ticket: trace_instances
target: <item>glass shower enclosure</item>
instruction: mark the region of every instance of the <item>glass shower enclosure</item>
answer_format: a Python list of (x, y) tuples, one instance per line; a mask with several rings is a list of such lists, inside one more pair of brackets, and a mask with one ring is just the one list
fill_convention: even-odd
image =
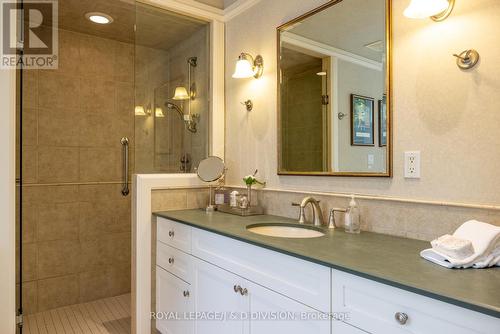
[[(132, 0), (61, 0), (56, 2), (58, 7), (58, 69), (27, 69), (20, 67), (18, 71), (18, 90), (17, 193), (17, 297), (18, 313), (24, 316), (23, 325), (18, 332), (50, 332), (60, 326), (66, 332), (86, 332), (86, 325), (111, 333), (130, 333), (131, 247), (131, 195), (125, 191), (134, 173), (189, 173), (208, 153), (209, 97), (209, 25), (205, 22)], [(109, 24), (98, 24), (89, 20), (89, 15), (96, 13), (111, 18)]]

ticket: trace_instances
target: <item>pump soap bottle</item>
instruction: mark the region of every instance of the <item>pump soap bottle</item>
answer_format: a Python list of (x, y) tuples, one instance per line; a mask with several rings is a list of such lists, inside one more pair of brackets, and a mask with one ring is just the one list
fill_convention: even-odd
[(356, 234), (360, 233), (360, 212), (354, 195), (351, 195), (351, 200), (348, 208), (345, 215), (345, 231), (348, 233), (356, 233)]

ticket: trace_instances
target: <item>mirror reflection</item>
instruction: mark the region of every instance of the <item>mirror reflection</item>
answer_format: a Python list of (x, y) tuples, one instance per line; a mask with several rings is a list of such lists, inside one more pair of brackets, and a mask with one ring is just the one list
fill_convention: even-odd
[(279, 108), (279, 174), (371, 175), (376, 176), (390, 176), (390, 142), (389, 138), (390, 124), (388, 115), (389, 95), (387, 58), (388, 60), (386, 33), (386, 0), (351, 0), (335, 2), (288, 23), (278, 29), (279, 43), (279, 76), (278, 80)]

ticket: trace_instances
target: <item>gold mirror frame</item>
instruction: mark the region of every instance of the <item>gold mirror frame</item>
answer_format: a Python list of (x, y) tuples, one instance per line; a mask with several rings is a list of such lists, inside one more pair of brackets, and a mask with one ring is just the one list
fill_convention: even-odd
[(283, 171), (281, 155), (282, 152), (281, 105), (280, 72), (281, 46), (281, 33), (284, 29), (316, 14), (343, 1), (344, 0), (333, 0), (277, 27), (277, 109), (278, 149), (278, 175), (313, 176), (336, 176), (359, 177), (392, 177), (393, 173), (393, 138), (392, 115), (393, 111), (392, 104), (392, 8), (392, 0), (385, 0), (386, 5), (386, 20), (385, 24), (386, 46), (386, 59), (387, 63), (385, 76), (386, 90), (387, 126), (388, 130), (386, 171), (381, 173), (357, 172), (303, 172)]

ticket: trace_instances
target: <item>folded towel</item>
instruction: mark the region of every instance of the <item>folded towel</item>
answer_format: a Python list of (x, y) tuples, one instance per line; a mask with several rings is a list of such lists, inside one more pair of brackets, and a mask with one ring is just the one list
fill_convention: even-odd
[(464, 258), (457, 258), (443, 253), (441, 249), (437, 249), (433, 248), (424, 250), (420, 253), (422, 257), (430, 261), (449, 268), (467, 268), (471, 267), (478, 268), (482, 268), (494, 266), (500, 266), (500, 227), (478, 221), (472, 220), (461, 225), (452, 236), (461, 239), (465, 239), (471, 241), (474, 253)]
[(474, 249), (471, 241), (466, 239), (459, 238), (451, 235), (445, 235), (435, 240), (431, 241), (432, 248), (437, 251), (451, 258), (458, 259), (464, 259), (474, 254)]

